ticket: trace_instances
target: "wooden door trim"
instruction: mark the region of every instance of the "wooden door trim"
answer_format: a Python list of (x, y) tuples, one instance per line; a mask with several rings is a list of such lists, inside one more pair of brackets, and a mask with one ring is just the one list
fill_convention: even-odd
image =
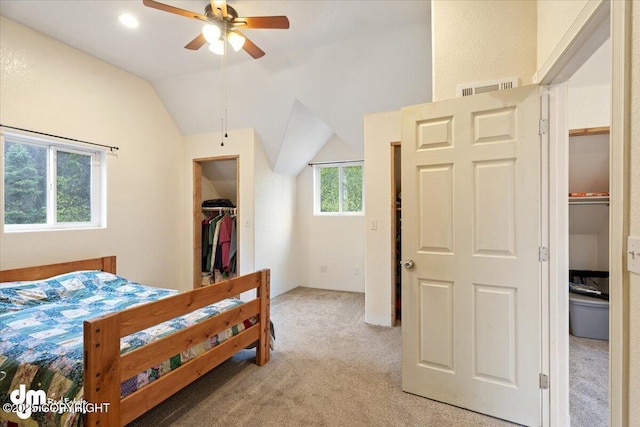
[(395, 164), (396, 156), (396, 147), (402, 146), (400, 141), (390, 142), (391, 182), (390, 211), (391, 225), (391, 298), (391, 326), (396, 326), (397, 322), (397, 301), (396, 278), (400, 267), (396, 258), (396, 236), (398, 231), (396, 226), (397, 222), (397, 212), (395, 200), (396, 176)]

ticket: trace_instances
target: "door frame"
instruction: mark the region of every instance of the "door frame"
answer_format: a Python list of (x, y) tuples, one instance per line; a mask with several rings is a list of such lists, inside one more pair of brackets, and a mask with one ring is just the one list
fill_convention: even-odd
[(401, 156), (397, 149), (402, 146), (400, 141), (395, 141), (390, 143), (391, 194), (390, 202), (391, 230), (391, 321), (390, 326), (398, 326), (397, 307), (397, 286), (396, 279), (400, 265), (396, 256), (397, 246), (396, 240), (397, 232), (397, 218), (399, 213), (396, 203), (396, 196), (395, 191), (398, 180), (396, 176), (397, 171), (395, 166), (397, 156)]
[(543, 65), (534, 78), (540, 85), (550, 85), (550, 110), (555, 120), (550, 121), (549, 137), (551, 146), (550, 159), (555, 161), (550, 163), (550, 203), (557, 204), (550, 217), (550, 243), (549, 344), (550, 353), (549, 370), (553, 387), (550, 392), (557, 397), (551, 400), (547, 408), (551, 425), (568, 425), (569, 421), (568, 300), (566, 285), (566, 273), (568, 266), (568, 214), (564, 210), (568, 197), (566, 184), (568, 169), (568, 127), (566, 121), (566, 89), (563, 85), (569, 78), (601, 44), (604, 36), (610, 34), (612, 47), (611, 117), (610, 150), (610, 254), (610, 296), (609, 385), (609, 425), (628, 425), (628, 352), (629, 348), (628, 335), (628, 275), (624, 274), (625, 246), (624, 236), (629, 232), (628, 200), (630, 133), (629, 123), (630, 111), (630, 86), (631, 4), (626, 1), (599, 0), (588, 2), (551, 55), (550, 59)]
[(548, 199), (549, 215), (547, 223), (547, 239), (550, 255), (548, 265), (548, 278), (549, 282), (548, 293), (542, 301), (548, 301), (547, 311), (543, 317), (543, 332), (547, 335), (546, 342), (548, 359), (543, 358), (543, 365), (547, 363), (547, 371), (552, 385), (543, 399), (543, 414), (549, 414), (542, 419), (550, 421), (547, 425), (556, 426), (570, 425), (569, 410), (569, 325), (567, 280), (569, 267), (568, 262), (568, 124), (566, 119), (567, 113), (567, 82), (550, 85), (542, 88), (548, 93), (547, 113), (550, 125), (547, 137), (549, 146), (548, 155)]
[[(237, 212), (242, 212), (240, 209), (240, 155), (223, 156), (200, 158), (193, 159), (193, 208), (192, 212), (193, 224), (193, 289), (198, 288), (202, 286), (201, 264), (201, 255), (202, 245), (201, 234), (202, 230), (201, 226), (203, 218), (202, 209), (202, 163), (221, 161), (235, 160), (236, 164), (236, 193), (237, 191), (236, 204)], [(237, 227), (237, 253), (240, 254), (240, 239), (241, 227)], [(238, 273), (240, 270), (240, 259), (239, 256), (236, 262)]]

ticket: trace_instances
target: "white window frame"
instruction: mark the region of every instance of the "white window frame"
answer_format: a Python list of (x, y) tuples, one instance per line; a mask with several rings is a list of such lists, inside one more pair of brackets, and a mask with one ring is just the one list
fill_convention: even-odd
[[(332, 162), (313, 164), (314, 203), (314, 216), (364, 216), (365, 199), (364, 182), (364, 161), (350, 161), (348, 162)], [(339, 168), (339, 172), (340, 182), (342, 182), (342, 167), (360, 166), (363, 172), (362, 193), (362, 210), (358, 212), (348, 212), (342, 210), (342, 186), (339, 187), (339, 208), (338, 212), (322, 212), (320, 209), (321, 204), (320, 199), (321, 193), (320, 184), (321, 186), (320, 171), (325, 168)]]
[[(16, 232), (24, 232), (71, 229), (89, 229), (106, 227), (106, 150), (85, 145), (72, 143), (51, 137), (40, 137), (19, 133), (0, 131), (0, 206), (1, 212), (0, 219), (3, 231), (7, 233)], [(46, 223), (38, 224), (5, 224), (4, 180), (5, 146), (5, 141), (39, 146), (47, 149), (47, 204), (47, 216)], [(91, 220), (86, 222), (57, 222), (57, 155), (59, 151), (91, 156)]]

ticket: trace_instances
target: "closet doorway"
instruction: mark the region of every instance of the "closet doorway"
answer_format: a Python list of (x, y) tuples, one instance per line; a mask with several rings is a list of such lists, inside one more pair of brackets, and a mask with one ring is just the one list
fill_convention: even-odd
[[(239, 155), (193, 159), (193, 287), (198, 288), (211, 282), (208, 275), (204, 274), (203, 259), (203, 245), (203, 221), (212, 214), (212, 208), (203, 208), (203, 201), (219, 199), (228, 200), (235, 208), (221, 208), (219, 212), (233, 213), (238, 218), (240, 214), (239, 175)], [(240, 261), (239, 257), (240, 251), (240, 227), (236, 227), (233, 236), (236, 256), (235, 263), (235, 271), (240, 271)]]
[(610, 237), (609, 222), (609, 126), (579, 129), (570, 129), (569, 134), (569, 204), (568, 215), (569, 304), (570, 346), (569, 356), (570, 376), (570, 406), (571, 420), (578, 425), (608, 425), (609, 417), (608, 369), (609, 365), (609, 241)]
[[(572, 424), (581, 425), (605, 426), (609, 424), (609, 334), (610, 316), (616, 314), (610, 308), (610, 207), (611, 146), (610, 142), (612, 67), (612, 46), (610, 30), (605, 27), (608, 38), (588, 56), (580, 66), (567, 80), (568, 168), (568, 252), (567, 257), (569, 273), (568, 317), (569, 329), (569, 407)], [(611, 297), (616, 298), (615, 286), (613, 282)]]
[(402, 307), (401, 300), (401, 218), (401, 142), (392, 142), (390, 155), (391, 163), (391, 252), (391, 317), (391, 325), (397, 326), (401, 326), (401, 311)]

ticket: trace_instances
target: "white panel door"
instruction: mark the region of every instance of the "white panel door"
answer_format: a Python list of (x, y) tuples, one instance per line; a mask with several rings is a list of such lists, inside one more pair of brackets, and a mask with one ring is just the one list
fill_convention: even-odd
[(403, 330), (402, 383), (405, 391), (525, 425), (541, 425), (541, 392), (539, 385), (541, 350), (540, 286), (541, 272), (538, 251), (541, 231), (540, 178), (540, 138), (539, 133), (540, 101), (537, 85), (408, 107), (402, 110), (402, 258), (414, 260), (414, 266), (402, 271), (402, 326)]

